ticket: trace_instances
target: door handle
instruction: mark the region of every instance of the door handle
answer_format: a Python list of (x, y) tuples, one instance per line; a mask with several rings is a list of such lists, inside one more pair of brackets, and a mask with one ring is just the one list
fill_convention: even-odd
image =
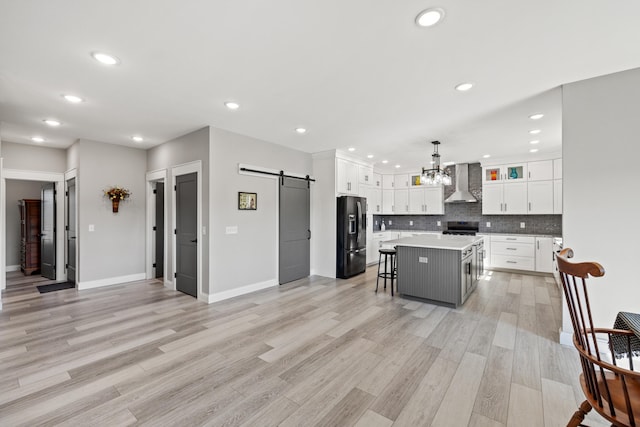
[(196, 239), (190, 240), (190, 242), (195, 243), (197, 243), (197, 237)]
[(308, 231), (308, 240), (310, 240), (311, 236), (311, 231), (310, 230), (306, 230)]

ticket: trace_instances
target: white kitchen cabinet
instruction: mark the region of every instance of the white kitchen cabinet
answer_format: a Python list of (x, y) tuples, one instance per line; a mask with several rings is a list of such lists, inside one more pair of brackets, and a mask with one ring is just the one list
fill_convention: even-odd
[(414, 187), (409, 190), (409, 214), (424, 214), (424, 193), (423, 188), (418, 187)]
[(367, 209), (367, 214), (382, 214), (382, 196), (381, 194), (382, 190), (378, 188), (371, 186), (367, 186), (366, 189)]
[(553, 176), (554, 168), (552, 160), (546, 160), (542, 161), (530, 162), (527, 165), (527, 176), (529, 181), (535, 181), (552, 180)]
[(412, 214), (440, 215), (444, 215), (444, 201), (443, 186), (422, 186), (409, 189), (409, 213)]
[(483, 186), (483, 203), (482, 212), (484, 215), (497, 214), (527, 214), (527, 182), (513, 182), (515, 183), (496, 184)]
[(553, 179), (562, 179), (562, 160), (561, 158), (559, 159), (554, 159), (553, 162)]
[(483, 166), (482, 179), (482, 184), (495, 184), (509, 182), (526, 181), (528, 176), (527, 167), (527, 162), (517, 163), (505, 165), (487, 166)]
[(385, 190), (393, 190), (394, 188), (394, 175), (382, 175), (382, 188)]
[(353, 195), (358, 195), (358, 184), (359, 176), (358, 165), (346, 160), (338, 158), (336, 161), (337, 166), (336, 183), (336, 190), (338, 194)]
[(561, 178), (553, 181), (553, 195), (554, 199), (553, 204), (553, 214), (563, 214), (563, 187)]
[(409, 187), (409, 175), (407, 174), (396, 174), (398, 175), (394, 175), (394, 189), (397, 190), (408, 189)]
[(540, 272), (549, 273), (553, 272), (553, 239), (550, 237), (535, 237), (535, 271)]
[(528, 214), (554, 214), (554, 195), (553, 180), (548, 180), (546, 181), (531, 181), (527, 183), (528, 203)]
[(535, 267), (535, 238), (528, 236), (506, 235), (491, 235), (491, 267), (514, 269), (534, 271)]
[(381, 242), (388, 240), (387, 233), (383, 232), (374, 232), (372, 235), (371, 244), (367, 245), (367, 264), (374, 263), (378, 263), (379, 251), (381, 247)]
[(359, 175), (359, 182), (360, 184), (369, 185), (373, 185), (373, 168), (370, 166), (359, 165), (358, 167)]
[(394, 206), (394, 189), (382, 189), (382, 213), (387, 215), (394, 214), (393, 208)]
[(422, 185), (423, 185), (421, 181), (421, 173), (412, 173), (414, 174), (409, 174), (409, 184), (410, 188), (418, 187)]
[(409, 189), (395, 189), (394, 192), (394, 203), (393, 214), (409, 214)]
[(373, 181), (372, 185), (377, 188), (380, 189), (382, 188), (382, 175), (377, 173), (373, 173)]

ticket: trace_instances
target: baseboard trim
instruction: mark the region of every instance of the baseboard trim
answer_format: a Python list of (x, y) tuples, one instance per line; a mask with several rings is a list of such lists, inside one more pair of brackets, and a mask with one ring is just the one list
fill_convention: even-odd
[(232, 298), (238, 296), (243, 295), (254, 292), (264, 289), (278, 286), (278, 282), (277, 279), (273, 279), (266, 281), (257, 283), (230, 290), (215, 293), (207, 295), (207, 301), (209, 304)]
[(5, 267), (5, 271), (8, 272), (19, 271), (20, 269), (20, 265), (9, 265)]
[(95, 288), (100, 287), (120, 284), (130, 282), (145, 280), (146, 278), (146, 273), (139, 273), (135, 274), (108, 278), (91, 281), (79, 282), (81, 281), (76, 282), (77, 289), (80, 290)]
[(561, 328), (559, 331), (560, 335), (560, 344), (565, 346), (572, 347), (573, 347), (573, 332), (565, 331), (564, 332)]

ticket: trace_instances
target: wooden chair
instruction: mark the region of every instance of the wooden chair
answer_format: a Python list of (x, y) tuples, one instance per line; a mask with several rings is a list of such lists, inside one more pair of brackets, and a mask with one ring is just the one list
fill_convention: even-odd
[[(592, 408), (615, 426), (640, 426), (640, 372), (633, 371), (631, 344), (630, 337), (634, 335), (632, 331), (616, 329), (596, 328), (593, 324), (586, 284), (587, 276), (600, 277), (604, 275), (604, 268), (596, 262), (573, 263), (568, 260), (574, 256), (571, 248), (564, 248), (556, 258), (574, 331), (573, 342), (579, 353), (582, 370), (580, 381), (586, 399), (580, 406), (567, 425), (572, 427), (579, 426), (585, 416)], [(613, 336), (622, 337), (628, 343), (624, 351), (630, 362), (630, 370), (617, 366), (612, 341)], [(612, 363), (602, 360), (601, 355), (611, 352)]]

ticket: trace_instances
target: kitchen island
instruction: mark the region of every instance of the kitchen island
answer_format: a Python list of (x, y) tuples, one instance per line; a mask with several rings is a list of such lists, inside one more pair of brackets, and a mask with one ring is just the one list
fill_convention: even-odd
[(478, 279), (482, 272), (481, 267), (483, 236), (431, 235), (419, 235), (387, 241), (384, 244), (393, 245), (397, 248), (397, 289), (399, 294), (417, 298), (428, 302), (451, 307), (458, 307), (463, 304), (476, 287)]

